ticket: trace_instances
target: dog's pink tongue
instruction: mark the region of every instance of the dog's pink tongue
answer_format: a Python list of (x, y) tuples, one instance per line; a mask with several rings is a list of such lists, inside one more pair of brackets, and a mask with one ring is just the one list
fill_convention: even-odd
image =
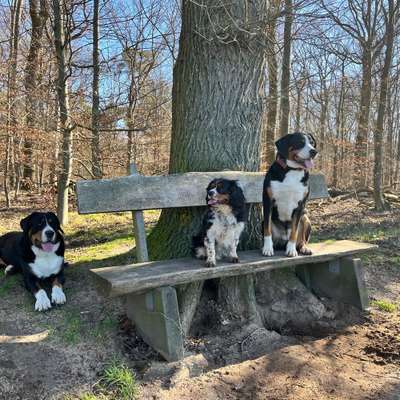
[(53, 250), (53, 246), (55, 246), (51, 243), (42, 243), (42, 245), (41, 246), (43, 251), (47, 252), (51, 252)]
[(307, 169), (309, 169), (313, 167), (314, 165), (314, 163), (312, 159), (308, 159), (304, 161), (304, 164)]

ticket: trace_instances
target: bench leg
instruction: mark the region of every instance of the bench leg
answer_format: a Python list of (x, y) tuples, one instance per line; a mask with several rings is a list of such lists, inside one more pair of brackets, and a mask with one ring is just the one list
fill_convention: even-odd
[(342, 302), (352, 304), (364, 311), (368, 306), (368, 296), (365, 284), (361, 259), (357, 258), (346, 257), (324, 263), (312, 264), (296, 267), (296, 273), (302, 281), (305, 286), (319, 296), (331, 298)]
[(184, 338), (182, 332), (180, 320), (176, 290), (172, 287), (162, 287), (143, 294), (128, 295), (126, 299), (127, 316), (134, 322), (138, 332), (142, 337), (144, 341), (157, 351), (168, 361), (176, 361), (183, 358), (184, 350)]

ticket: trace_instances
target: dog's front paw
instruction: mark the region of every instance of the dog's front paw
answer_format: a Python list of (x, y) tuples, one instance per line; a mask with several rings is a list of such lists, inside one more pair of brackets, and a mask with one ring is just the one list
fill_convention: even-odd
[(238, 257), (232, 257), (231, 259), (231, 263), (239, 263), (240, 261)]
[(302, 255), (312, 255), (312, 250), (305, 246), (302, 246), (299, 250), (299, 254)]
[(272, 238), (271, 236), (267, 236), (265, 237), (264, 238), (264, 242), (263, 246), (262, 253), (264, 256), (273, 256), (274, 254), (273, 243)]
[(207, 268), (211, 268), (216, 267), (216, 262), (211, 260), (207, 260), (205, 264), (206, 269)]
[(286, 248), (286, 255), (289, 257), (297, 257), (298, 255), (296, 248), (296, 242), (290, 241), (288, 241)]
[(10, 264), (10, 265), (7, 266), (4, 271), (5, 275), (11, 275), (14, 271), (15, 266), (14, 268), (14, 266)]
[(36, 299), (35, 308), (36, 311), (45, 311), (51, 308), (51, 304), (46, 292), (42, 289), (35, 294)]
[(62, 304), (66, 303), (66, 297), (62, 289), (63, 288), (57, 287), (59, 286), (54, 286), (52, 289), (52, 303), (58, 304)]

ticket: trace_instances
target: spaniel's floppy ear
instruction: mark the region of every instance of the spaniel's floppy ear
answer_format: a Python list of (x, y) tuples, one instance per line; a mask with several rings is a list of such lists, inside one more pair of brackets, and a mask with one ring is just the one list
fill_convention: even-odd
[(284, 136), (275, 142), (275, 145), (279, 154), (284, 158), (287, 159), (289, 155), (290, 141), (290, 135), (286, 135)]
[(245, 203), (245, 199), (242, 188), (237, 180), (233, 180), (230, 184), (229, 192), (230, 196), (230, 203), (235, 206), (238, 206)]
[(21, 228), (24, 232), (28, 232), (32, 225), (32, 220), (34, 216), (37, 213), (33, 213), (31, 214), (20, 221), (20, 226)]
[(61, 227), (60, 222), (56, 214), (52, 212), (48, 212), (46, 215), (48, 219), (51, 219), (55, 224), (55, 228), (58, 232), (59, 231), (64, 234), (64, 232), (62, 228)]

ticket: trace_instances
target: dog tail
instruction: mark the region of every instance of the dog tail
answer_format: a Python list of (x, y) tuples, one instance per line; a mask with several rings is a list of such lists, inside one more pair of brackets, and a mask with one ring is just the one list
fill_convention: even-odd
[(205, 252), (204, 239), (201, 235), (197, 235), (192, 237), (192, 246), (191, 248), (192, 256), (196, 258), (203, 259), (205, 258), (206, 254)]

